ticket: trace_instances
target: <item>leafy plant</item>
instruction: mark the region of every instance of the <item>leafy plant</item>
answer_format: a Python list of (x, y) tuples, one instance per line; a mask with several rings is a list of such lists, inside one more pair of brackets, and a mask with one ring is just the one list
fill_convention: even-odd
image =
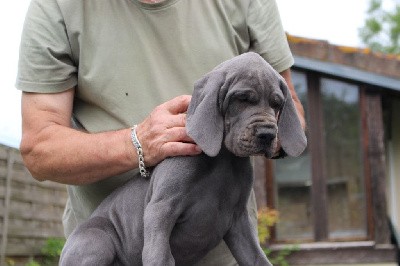
[(258, 212), (258, 234), (259, 240), (262, 245), (265, 245), (270, 237), (270, 228), (276, 224), (278, 222), (279, 216), (278, 212), (276, 210), (268, 208), (261, 208)]
[(260, 243), (263, 248), (263, 250), (273, 265), (282, 266), (290, 266), (286, 259), (287, 256), (299, 249), (295, 246), (288, 246), (276, 253), (277, 254), (272, 254), (272, 250), (266, 247), (265, 246), (271, 235), (270, 232), (271, 227), (277, 223), (279, 219), (279, 215), (278, 211), (273, 209), (267, 208), (261, 208), (258, 212), (258, 235)]
[(371, 50), (385, 53), (400, 54), (400, 4), (393, 2), (393, 6), (392, 10), (385, 10), (382, 4), (382, 0), (370, 0), (369, 7), (367, 13), (367, 17), (362, 28), (359, 29), (359, 35), (363, 43), (367, 45)]
[(57, 265), (64, 245), (66, 241), (62, 238), (48, 238), (44, 246), (41, 251), (44, 256), (44, 265)]
[(42, 249), (42, 254), (51, 258), (58, 258), (61, 254), (65, 241), (63, 238), (48, 238), (45, 245)]
[(29, 262), (24, 265), (26, 266), (41, 266), (38, 262), (32, 259), (30, 260), (29, 261)]
[(49, 266), (58, 265), (59, 258), (61, 254), (65, 241), (63, 238), (50, 238), (48, 239), (47, 239), (44, 245), (41, 250), (41, 254), (43, 257), (43, 264), (41, 264), (37, 261), (32, 259), (24, 266)]
[(265, 254), (267, 255), (270, 261), (273, 265), (285, 266), (289, 266), (289, 264), (286, 259), (287, 256), (296, 251), (300, 249), (298, 247), (294, 245), (295, 246), (288, 246), (278, 252), (273, 256), (271, 256), (272, 250), (271, 250), (267, 248), (264, 249)]

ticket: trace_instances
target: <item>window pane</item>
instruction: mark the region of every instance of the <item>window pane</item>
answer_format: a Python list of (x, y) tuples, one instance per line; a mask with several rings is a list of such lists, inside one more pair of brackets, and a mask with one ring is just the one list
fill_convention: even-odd
[(367, 237), (366, 222), (365, 194), (364, 187), (362, 165), (361, 142), (359, 100), (358, 87), (347, 83), (329, 79), (321, 79), (321, 92), (323, 101), (326, 154), (326, 163), (328, 202), (329, 239), (356, 238), (363, 238)]
[[(313, 234), (311, 208), (311, 184), (310, 159), (308, 149), (299, 158), (292, 158), (288, 157), (283, 160), (275, 160), (276, 207), (279, 212), (279, 221), (276, 227), (276, 240), (281, 241), (286, 240), (308, 240), (313, 238)], [(307, 88), (306, 77), (304, 73), (292, 71), (292, 80), (298, 95), (304, 107), (307, 115)]]

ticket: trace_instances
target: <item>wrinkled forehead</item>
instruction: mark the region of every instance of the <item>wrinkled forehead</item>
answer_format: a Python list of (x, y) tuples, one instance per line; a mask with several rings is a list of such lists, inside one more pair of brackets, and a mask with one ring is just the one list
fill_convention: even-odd
[(227, 75), (229, 80), (227, 80), (231, 87), (231, 89), (246, 88), (256, 88), (262, 92), (268, 92), (274, 90), (280, 90), (280, 81), (279, 74), (273, 72), (266, 68), (255, 69), (251, 69), (243, 67)]
[(235, 58), (222, 64), (222, 66), (229, 75), (229, 73), (233, 75), (242, 76), (243, 78), (254, 79), (271, 79), (275, 78), (276, 79), (279, 74), (278, 72), (274, 70), (272, 66), (267, 63), (261, 56), (251, 53), (250, 54), (246, 54)]
[(260, 108), (264, 108), (268, 106), (278, 99), (285, 99), (284, 95), (281, 89), (279, 79), (275, 78), (270, 79), (266, 77), (261, 77), (258, 75), (250, 75), (245, 78), (241, 77), (235, 80), (231, 83), (229, 83), (229, 87), (226, 92), (225, 96), (220, 102), (221, 110), (224, 114), (227, 109), (229, 105), (232, 103), (233, 99), (240, 99), (244, 102), (249, 102), (250, 105), (254, 106), (255, 104)]

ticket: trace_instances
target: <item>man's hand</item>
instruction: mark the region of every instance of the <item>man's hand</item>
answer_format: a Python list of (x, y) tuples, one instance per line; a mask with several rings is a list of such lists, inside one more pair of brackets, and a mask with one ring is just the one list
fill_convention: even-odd
[(142, 146), (145, 159), (146, 166), (150, 166), (155, 165), (167, 157), (186, 155), (196, 155), (201, 153), (201, 150), (186, 133), (186, 112), (192, 96), (187, 95), (183, 95), (175, 98), (156, 107), (144, 121), (137, 126), (137, 136)]

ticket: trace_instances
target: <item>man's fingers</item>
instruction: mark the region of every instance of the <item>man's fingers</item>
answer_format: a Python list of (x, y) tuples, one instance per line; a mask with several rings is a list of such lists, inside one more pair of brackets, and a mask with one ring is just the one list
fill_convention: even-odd
[(167, 128), (181, 127), (185, 127), (186, 123), (186, 114), (181, 113), (183, 114), (179, 114), (171, 116), (170, 116), (166, 125)]
[(167, 151), (168, 151), (168, 155), (165, 157), (185, 156), (192, 156), (200, 154), (202, 151), (200, 147), (195, 144), (191, 143), (177, 142), (168, 142), (163, 145), (163, 149)]
[(187, 135), (186, 128), (184, 127), (173, 127), (175, 128), (168, 129), (167, 132), (166, 136), (167, 138), (165, 142), (179, 142), (190, 143), (194, 143), (194, 141)]
[(186, 112), (191, 99), (191, 95), (183, 95), (175, 98), (156, 107), (150, 115), (141, 123), (137, 127), (137, 135), (141, 143), (145, 157), (146, 165), (155, 165), (167, 157), (180, 156), (196, 155), (201, 153), (201, 150), (187, 134), (185, 126), (186, 124)]
[(186, 112), (190, 102), (191, 98), (191, 96), (189, 95), (183, 95), (176, 97), (169, 101), (165, 103), (165, 106), (168, 111), (172, 114), (177, 114), (184, 113)]

